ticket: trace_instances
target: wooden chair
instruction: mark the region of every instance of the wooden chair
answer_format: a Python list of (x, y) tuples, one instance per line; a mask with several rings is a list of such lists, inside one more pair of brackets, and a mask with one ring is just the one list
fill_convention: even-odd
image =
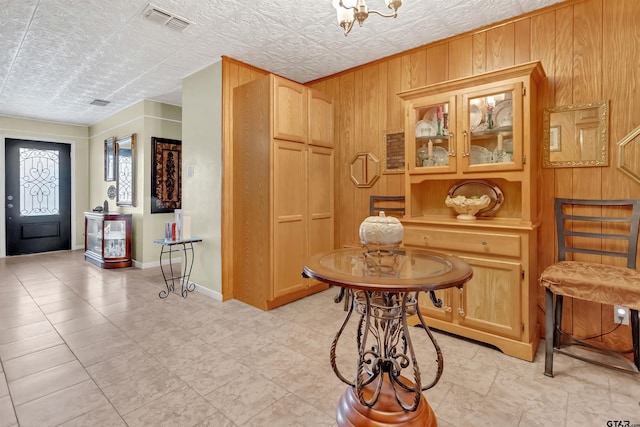
[[(397, 213), (401, 215), (405, 215), (405, 209), (404, 205), (405, 197), (403, 196), (377, 196), (373, 195), (370, 196), (369, 215), (372, 216), (377, 215), (377, 212), (382, 211), (386, 214), (390, 212), (393, 213)], [(402, 206), (397, 206), (397, 203), (391, 205), (389, 202), (402, 202)]]
[[(640, 329), (639, 325), (640, 295), (640, 273), (635, 270), (640, 218), (640, 200), (582, 200), (557, 198), (554, 205), (558, 240), (558, 262), (546, 268), (541, 274), (540, 282), (546, 288), (545, 341), (545, 375), (553, 378), (553, 353), (557, 352), (585, 361), (636, 373), (640, 370)], [(562, 331), (562, 305), (564, 296), (610, 305), (617, 305), (629, 308), (632, 337), (632, 349), (625, 351), (615, 351), (586, 340), (590, 338), (578, 338)], [(626, 267), (601, 263), (612, 257), (626, 258)], [(576, 346), (596, 352), (568, 352), (569, 346)], [(583, 259), (597, 259), (597, 261), (584, 261), (574, 260), (574, 253), (585, 254)], [(633, 364), (623, 355), (633, 353)]]

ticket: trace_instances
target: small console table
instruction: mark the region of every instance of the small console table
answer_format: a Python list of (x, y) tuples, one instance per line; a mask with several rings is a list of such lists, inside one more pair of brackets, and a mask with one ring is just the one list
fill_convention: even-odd
[[(200, 242), (203, 240), (195, 237), (180, 240), (160, 239), (154, 240), (154, 243), (162, 245), (160, 256), (160, 265), (167, 290), (162, 290), (159, 294), (159, 298), (166, 298), (170, 293), (174, 291), (176, 282), (180, 284), (182, 297), (186, 298), (189, 292), (195, 291), (195, 284), (189, 282), (191, 271), (193, 266), (194, 254), (193, 243)], [(174, 253), (182, 253), (183, 257), (181, 268), (174, 273), (173, 256)], [(168, 256), (168, 263), (166, 268), (163, 262), (163, 257)], [(166, 271), (167, 267), (169, 271)]]

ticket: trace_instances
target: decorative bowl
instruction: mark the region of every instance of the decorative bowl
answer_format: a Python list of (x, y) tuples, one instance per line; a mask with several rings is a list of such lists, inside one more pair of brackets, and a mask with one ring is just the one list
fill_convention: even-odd
[(476, 214), (481, 210), (487, 207), (491, 202), (490, 197), (484, 194), (478, 197), (454, 196), (456, 197), (447, 196), (445, 200), (445, 206), (454, 208), (458, 214), (457, 219), (467, 221), (476, 220)]

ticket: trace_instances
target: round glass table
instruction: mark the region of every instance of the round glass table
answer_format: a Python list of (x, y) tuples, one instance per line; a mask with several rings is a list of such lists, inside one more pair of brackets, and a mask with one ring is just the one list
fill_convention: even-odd
[[(333, 340), (330, 352), (330, 361), (334, 372), (348, 387), (340, 399), (337, 410), (338, 426), (437, 426), (436, 418), (422, 392), (434, 386), (442, 375), (444, 362), (441, 350), (420, 312), (418, 301), (421, 292), (428, 292), (433, 304), (440, 307), (443, 302), (437, 299), (434, 291), (454, 287), (461, 288), (472, 276), (472, 268), (459, 258), (439, 253), (412, 249), (388, 248), (383, 249), (350, 248), (317, 254), (308, 259), (303, 268), (303, 275), (330, 284), (342, 287), (350, 301), (344, 321)], [(435, 350), (437, 367), (432, 381), (424, 386), (406, 317), (417, 316)], [(336, 349), (354, 311), (359, 315), (357, 338), (358, 353), (355, 379), (348, 379), (340, 370), (336, 361)], [(405, 377), (404, 371), (410, 371)]]

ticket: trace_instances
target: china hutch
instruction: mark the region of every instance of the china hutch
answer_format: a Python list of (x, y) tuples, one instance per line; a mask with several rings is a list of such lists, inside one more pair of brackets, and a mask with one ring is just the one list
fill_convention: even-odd
[[(537, 282), (536, 271), (537, 229), (539, 225), (539, 209), (537, 205), (538, 144), (537, 93), (546, 75), (538, 61), (414, 89), (400, 93), (406, 108), (405, 180), (406, 214), (402, 221), (405, 229), (404, 245), (453, 254), (468, 262), (473, 268), (473, 278), (461, 289), (440, 290), (436, 293), (442, 307), (435, 307), (428, 298), (422, 298), (421, 311), (431, 327), (494, 345), (510, 355), (531, 361), (534, 357), (539, 339), (536, 308)], [(458, 219), (455, 211), (444, 204), (447, 197), (479, 198), (489, 196), (489, 205), (481, 209), (471, 221)]]
[(327, 288), (327, 284), (301, 276), (301, 270), (305, 260), (310, 254), (332, 250), (334, 245), (334, 172), (333, 123), (333, 101), (323, 93), (274, 75), (266, 76), (235, 88), (233, 102), (233, 179), (234, 245), (233, 292), (235, 298), (264, 310), (273, 308)]
[(132, 265), (131, 250), (131, 245), (132, 215), (112, 212), (107, 213), (97, 212), (85, 212), (85, 248), (84, 259), (104, 269), (129, 267)]

